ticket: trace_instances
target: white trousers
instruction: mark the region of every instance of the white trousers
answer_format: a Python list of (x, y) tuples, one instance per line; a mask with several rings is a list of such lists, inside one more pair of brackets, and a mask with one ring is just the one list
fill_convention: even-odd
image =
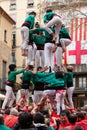
[(13, 104), (15, 100), (15, 96), (13, 92), (12, 87), (11, 87), (7, 85), (6, 86), (5, 90), (6, 88), (6, 96), (4, 101), (2, 105), (2, 109), (6, 109), (5, 108), (7, 104), (8, 103), (9, 103), (9, 107), (12, 107), (12, 103)]
[(71, 44), (72, 41), (70, 39), (62, 38), (61, 37), (60, 42), (62, 46), (63, 47), (58, 47), (55, 53), (56, 55), (56, 64), (59, 66), (63, 65), (62, 64), (63, 50), (65, 50), (66, 47)]
[[(32, 64), (30, 63), (33, 62), (34, 62), (35, 57), (36, 53), (35, 55), (36, 51), (36, 45), (34, 43), (32, 47), (32, 45), (28, 45), (28, 56), (26, 58), (26, 65)], [(35, 63), (33, 63), (33, 64), (34, 64)]]
[(59, 41), (59, 33), (62, 25), (62, 21), (61, 18), (57, 17), (59, 16), (55, 16), (46, 24), (45, 28), (49, 34), (52, 34), (53, 33), (51, 29), (49, 27), (56, 25), (55, 26), (55, 34), (57, 38), (56, 41), (57, 44)]
[(62, 63), (63, 51), (62, 47), (57, 47), (57, 49), (55, 53), (56, 57), (56, 64), (61, 67)]
[(60, 41), (61, 44), (63, 49), (65, 50), (66, 47), (71, 44), (72, 41), (69, 39), (65, 38), (61, 38)]
[(27, 49), (28, 48), (29, 36), (29, 28), (25, 26), (24, 26), (20, 28), (22, 29), (21, 30), (22, 42), (21, 48), (23, 49)]
[(70, 104), (70, 107), (74, 108), (74, 106), (72, 98), (75, 87), (73, 86), (68, 88), (67, 89), (68, 100)]
[(43, 94), (45, 95), (49, 94), (47, 95), (54, 95), (56, 91), (54, 90), (44, 90)]
[(51, 66), (51, 69), (53, 69), (54, 65), (54, 53), (52, 51), (53, 46), (54, 48), (54, 44), (52, 43), (46, 43), (45, 45), (44, 52), (45, 62), (45, 66)]
[(44, 50), (36, 50), (35, 61), (35, 67), (38, 68), (36, 67), (40, 66), (44, 67)]
[(62, 90), (64, 91), (60, 90), (59, 94), (57, 91), (56, 95), (57, 107), (57, 113), (59, 116), (60, 112), (60, 107), (61, 107), (63, 111), (65, 108), (64, 99), (66, 94), (66, 90)]
[(34, 90), (33, 100), (35, 103), (39, 103), (41, 99), (43, 96), (43, 91), (38, 91)]

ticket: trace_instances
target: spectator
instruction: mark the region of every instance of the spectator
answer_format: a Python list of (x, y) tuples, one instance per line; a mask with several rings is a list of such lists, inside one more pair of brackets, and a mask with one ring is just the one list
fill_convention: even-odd
[(4, 125), (4, 119), (2, 114), (0, 114), (0, 130), (11, 130), (11, 129)]
[(84, 119), (85, 119), (85, 116), (83, 112), (77, 112), (77, 122), (79, 122)]
[(61, 112), (60, 115), (60, 122), (59, 129), (57, 130), (60, 130), (69, 126), (69, 123), (68, 118), (66, 112)]
[(10, 109), (6, 109), (3, 116), (4, 116), (4, 120), (9, 114), (10, 116)]
[(9, 127), (9, 128), (13, 128), (14, 126), (18, 121), (18, 111), (14, 108), (13, 107), (10, 111), (10, 115), (7, 115), (4, 121), (5, 125)]
[(83, 109), (87, 112), (87, 105), (84, 105)]
[(81, 126), (77, 126), (73, 129), (76, 130), (84, 130)]
[(20, 126), (20, 130), (27, 130), (25, 129), (30, 130), (36, 130), (36, 129), (33, 124), (33, 115), (29, 114), (31, 113), (25, 112), (23, 112), (19, 114), (19, 118), (18, 119)]
[(75, 126), (81, 126), (85, 129), (83, 130), (87, 130), (87, 119), (83, 119), (75, 124), (77, 125)]
[(63, 128), (60, 130), (71, 130), (68, 128)]
[(72, 113), (72, 114), (69, 115), (68, 119), (70, 123), (70, 125), (66, 128), (70, 128), (68, 129), (73, 130), (75, 126), (77, 119), (77, 115)]
[(34, 124), (37, 129), (38, 127), (38, 130), (49, 130), (50, 129), (45, 123), (45, 119), (42, 113), (38, 112), (34, 115)]

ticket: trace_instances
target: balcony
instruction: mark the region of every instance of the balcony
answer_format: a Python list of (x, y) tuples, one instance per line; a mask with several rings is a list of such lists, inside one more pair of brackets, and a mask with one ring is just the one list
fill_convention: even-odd
[(87, 5), (87, 1), (85, 0), (61, 0), (57, 1), (59, 0), (52, 1), (48, 0), (50, 1), (47, 1), (44, 7), (44, 9), (46, 9), (51, 8), (57, 10), (55, 9), (61, 10), (61, 8), (66, 8), (66, 9), (71, 7), (75, 8), (76, 7), (86, 6)]

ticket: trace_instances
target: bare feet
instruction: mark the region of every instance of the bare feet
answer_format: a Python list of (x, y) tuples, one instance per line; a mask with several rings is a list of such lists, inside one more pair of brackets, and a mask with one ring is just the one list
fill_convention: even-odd
[(55, 34), (56, 33), (52, 33), (52, 37), (53, 37), (52, 41), (56, 41), (57, 38)]

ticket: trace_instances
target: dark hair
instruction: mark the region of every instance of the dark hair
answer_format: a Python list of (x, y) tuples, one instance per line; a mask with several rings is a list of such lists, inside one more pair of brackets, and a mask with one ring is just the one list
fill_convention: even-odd
[(21, 128), (30, 128), (32, 126), (33, 122), (33, 115), (27, 112), (23, 112), (19, 114), (19, 116), (18, 120)]
[(28, 14), (30, 15), (35, 15), (36, 17), (36, 13), (37, 12), (33, 11)]
[(2, 114), (0, 114), (0, 124), (3, 124), (4, 123), (4, 119)]
[(81, 112), (77, 112), (77, 118), (80, 118), (82, 121), (85, 117), (84, 113), (80, 111)]
[(35, 25), (38, 25), (40, 23), (36, 22)]
[(31, 70), (35, 67), (33, 65), (29, 65), (28, 69), (29, 67), (29, 70)]
[(44, 110), (40, 111), (44, 116), (45, 118), (49, 118), (49, 110)]
[(16, 66), (15, 64), (10, 64), (9, 67), (10, 71), (15, 71), (13, 70), (17, 67)]
[(41, 70), (39, 69), (44, 69), (40, 66), (38, 68), (37, 66), (37, 71)]
[(73, 129), (76, 130), (83, 130), (85, 129), (81, 126), (77, 126)]
[(72, 113), (72, 114), (69, 115), (68, 119), (71, 124), (75, 124), (75, 123), (77, 120), (77, 115)]
[(46, 13), (52, 12), (52, 9), (48, 9), (47, 8)]
[(5, 113), (3, 113), (9, 115), (10, 113), (10, 109), (5, 110)]
[(53, 72), (52, 71), (51, 66), (49, 66), (49, 73)]
[(61, 111), (60, 116), (66, 116), (68, 115), (64, 112), (62, 112)]
[[(37, 28), (40, 28), (40, 25), (37, 21), (35, 24), (36, 29)], [(36, 26), (37, 26), (38, 27), (36, 27)]]
[(60, 114), (61, 116), (63, 112), (64, 113), (65, 113), (67, 117), (70, 115), (70, 111), (66, 109), (64, 110), (62, 110)]
[(56, 71), (55, 76), (58, 80), (58, 78), (63, 78), (63, 72), (57, 72)]
[(44, 116), (41, 112), (37, 112), (34, 116), (33, 119), (34, 119), (34, 123), (39, 123), (44, 124), (45, 120)]
[(67, 71), (72, 72), (72, 70), (68, 69), (67, 70)]

